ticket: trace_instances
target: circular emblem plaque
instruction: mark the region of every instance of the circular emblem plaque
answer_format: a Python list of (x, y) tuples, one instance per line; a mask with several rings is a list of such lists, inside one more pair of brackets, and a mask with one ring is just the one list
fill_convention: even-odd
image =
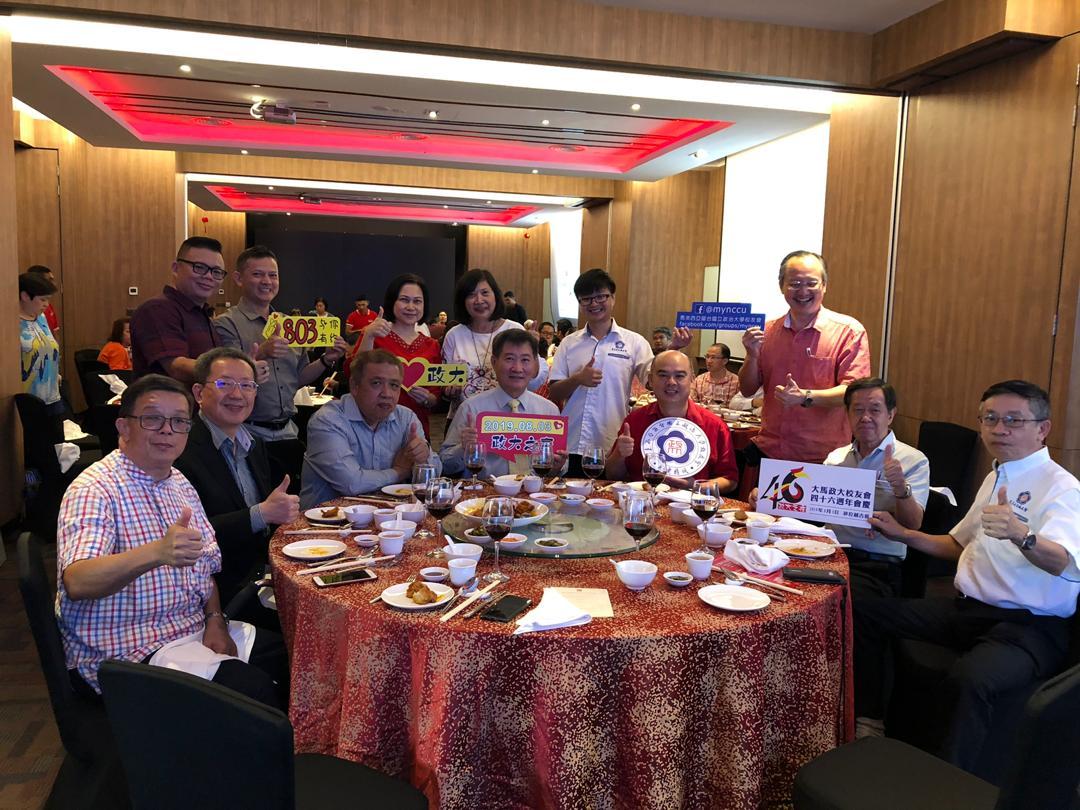
[(641, 449), (643, 457), (657, 453), (667, 465), (667, 475), (683, 478), (691, 478), (703, 469), (708, 461), (711, 450), (708, 438), (699, 426), (684, 418), (671, 417), (661, 419), (651, 424), (642, 436)]

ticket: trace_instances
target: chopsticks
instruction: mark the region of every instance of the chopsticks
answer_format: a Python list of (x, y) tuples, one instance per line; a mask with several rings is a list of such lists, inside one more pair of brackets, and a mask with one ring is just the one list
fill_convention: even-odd
[(493, 582), (481, 590), (471, 595), (465, 599), (458, 605), (440, 616), (439, 622), (445, 622), (459, 613), (478, 599), (502, 584), (501, 582)]
[(377, 562), (393, 559), (395, 555), (387, 555), (378, 557), (352, 558), (346, 561), (329, 564), (319, 567), (302, 570), (297, 572), (297, 576), (311, 575), (331, 571), (354, 567), (362, 567)]
[(743, 580), (763, 587), (798, 595), (804, 595), (803, 591), (789, 586), (783, 585), (748, 575), (744, 573), (733, 571), (722, 566), (714, 565), (713, 570), (723, 574), (726, 571)]
[(380, 498), (356, 496), (344, 496), (342, 500), (364, 503), (381, 504), (394, 506), (403, 502), (401, 499)]
[(321, 534), (335, 534), (339, 535), (343, 532), (351, 532), (351, 529), (344, 529), (337, 527), (328, 527), (324, 529), (311, 528), (307, 529), (293, 530), (286, 530), (283, 534), (288, 535)]

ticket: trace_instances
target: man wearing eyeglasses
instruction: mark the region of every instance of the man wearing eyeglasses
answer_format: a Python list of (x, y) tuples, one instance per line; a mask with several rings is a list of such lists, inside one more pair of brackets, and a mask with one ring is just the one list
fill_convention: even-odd
[(952, 648), (959, 654), (942, 687), (941, 705), (926, 708), (949, 720), (940, 756), (969, 771), (978, 762), (998, 695), (1055, 673), (1065, 665), (1070, 623), (1080, 590), (1080, 481), (1051, 459), (1044, 442), (1051, 429), (1049, 395), (1035, 384), (1013, 379), (991, 386), (982, 396), (979, 411), (981, 439), (994, 459), (994, 468), (984, 480), (969, 511), (948, 535), (933, 536), (905, 527), (890, 513), (875, 511), (870, 523), (881, 533), (925, 553), (958, 562), (954, 581), (958, 598), (874, 599), (854, 602), (857, 735), (881, 734), (887, 701), (885, 654), (895, 638), (912, 638)]
[(832, 450), (851, 441), (851, 433), (844, 409), (844, 393), (848, 383), (871, 375), (868, 338), (864, 327), (855, 319), (822, 307), (829, 277), (824, 257), (808, 251), (793, 251), (782, 260), (778, 282), (790, 310), (785, 316), (767, 322), (764, 329), (748, 328), (741, 338), (747, 354), (739, 373), (741, 395), (751, 398), (763, 385), (765, 394), (761, 431), (748, 449), (747, 459), (755, 465), (761, 456), (820, 464)]
[[(85, 696), (100, 692), (96, 672), (106, 658), (177, 666), (272, 705), (285, 706), (289, 671), (279, 635), (236, 622), (229, 624), (214, 576), (221, 568), (221, 555), (213, 528), (187, 478), (172, 465), (184, 450), (192, 423), (193, 404), (189, 390), (175, 380), (153, 373), (137, 380), (122, 394), (117, 422), (120, 448), (90, 467), (66, 491), (59, 511), (57, 541), (58, 620), (73, 687)], [(195, 651), (200, 655), (178, 655), (178, 645)], [(223, 657), (207, 658), (206, 649)]]
[(266, 564), (270, 527), (297, 519), (299, 498), (288, 494), (289, 475), (276, 482), (272, 477), (270, 461), (265, 443), (248, 431), (244, 423), (252, 411), (259, 386), (255, 381), (255, 365), (248, 355), (235, 348), (219, 347), (203, 354), (196, 360), (193, 392), (199, 407), (185, 450), (175, 464), (194, 486), (213, 526), (222, 555), (222, 569), (216, 577), (223, 600), (228, 602), (249, 582), (260, 577)]
[(197, 236), (186, 239), (181, 245), (172, 266), (172, 286), (166, 286), (161, 295), (145, 302), (136, 309), (130, 323), (133, 370), (136, 377), (151, 373), (161, 373), (190, 385), (193, 380), (195, 360), (202, 353), (221, 344), (212, 324), (213, 310), (207, 301), (218, 290), (225, 277), (220, 241), (211, 238)]

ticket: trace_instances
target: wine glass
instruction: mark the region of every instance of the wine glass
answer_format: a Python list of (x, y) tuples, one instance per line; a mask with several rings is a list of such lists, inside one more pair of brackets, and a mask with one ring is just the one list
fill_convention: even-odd
[(428, 481), (425, 488), (427, 509), (436, 518), (438, 535), (446, 542), (446, 537), (442, 524), (443, 519), (453, 510), (455, 496), (454, 483), (450, 478), (438, 477)]
[[(427, 484), (433, 479), (437, 477), (437, 471), (434, 465), (424, 463), (414, 465), (412, 473), (412, 483), (413, 497), (414, 501), (422, 503), (426, 500), (427, 492)], [(416, 533), (417, 537), (425, 538), (433, 536), (432, 533), (426, 530), (422, 530)]]
[(542, 479), (551, 474), (554, 464), (554, 453), (551, 443), (543, 443), (532, 453), (530, 460), (533, 473)]
[[(705, 524), (715, 515), (721, 503), (721, 498), (718, 484), (714, 481), (700, 480), (693, 483), (693, 490), (691, 494), (691, 509)], [(707, 547), (703, 538), (702, 547)]]
[(466, 469), (471, 473), (473, 484), (466, 488), (472, 490), (483, 489), (482, 485), (478, 483), (477, 476), (484, 468), (486, 464), (486, 448), (483, 442), (476, 441), (466, 443), (464, 447), (464, 459)]
[(585, 475), (594, 480), (603, 474), (605, 467), (605, 455), (603, 450), (598, 447), (589, 447), (582, 455), (582, 468)]
[(500, 542), (512, 529), (514, 520), (515, 504), (513, 498), (498, 497), (486, 499), (483, 510), (483, 524), (488, 535), (492, 538), (495, 554), (494, 570), (484, 577), (486, 581), (496, 583), (509, 581), (509, 576), (501, 572), (499, 566), (499, 558)]
[(647, 493), (638, 493), (630, 492), (623, 501), (623, 524), (626, 531), (634, 540), (637, 552), (640, 552), (640, 542), (655, 527), (656, 511), (652, 497)]
[(663, 483), (666, 476), (667, 466), (659, 454), (653, 453), (643, 457), (642, 470), (642, 475), (645, 481), (654, 489), (662, 483)]

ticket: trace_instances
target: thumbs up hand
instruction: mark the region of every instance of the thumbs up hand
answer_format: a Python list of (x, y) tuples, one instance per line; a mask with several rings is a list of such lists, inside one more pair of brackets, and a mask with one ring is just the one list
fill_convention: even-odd
[(263, 352), (263, 348), (272, 342), (273, 338), (261, 345), (256, 342), (252, 343), (250, 355), (253, 359), (255, 364), (255, 381), (260, 385), (268, 381), (270, 377), (269, 361), (260, 358), (260, 352)]
[(413, 464), (425, 463), (428, 459), (430, 453), (430, 449), (425, 438), (418, 422), (413, 422), (410, 427), (405, 447), (407, 453)]
[(202, 537), (200, 532), (189, 527), (193, 511), (188, 507), (183, 507), (180, 516), (168, 529), (163, 537), (158, 540), (158, 553), (159, 564), (174, 567), (188, 567), (193, 566), (202, 554)]
[(1017, 518), (1009, 501), (1006, 487), (1002, 486), (998, 489), (995, 503), (983, 507), (981, 518), (983, 532), (990, 537), (1011, 541), (1018, 544), (1026, 538), (1029, 533), (1029, 527)]
[(614, 454), (618, 457), (624, 459), (628, 458), (634, 452), (635, 442), (631, 435), (628, 423), (624, 422), (615, 443)]
[(806, 390), (801, 388), (789, 372), (787, 376), (787, 382), (784, 386), (777, 385), (774, 391), (775, 397), (786, 407), (801, 406), (807, 395)]
[(574, 376), (577, 381), (579, 386), (592, 387), (596, 387), (602, 382), (603, 374), (600, 369), (595, 368), (595, 356), (593, 356), (586, 365), (581, 368)]
[(257, 360), (263, 360), (280, 359), (289, 355), (291, 351), (289, 344), (281, 335), (281, 325), (280, 322), (275, 326), (272, 336), (260, 344), (254, 342), (252, 354), (253, 358)]
[(390, 333), (391, 329), (391, 323), (384, 318), (384, 309), (380, 306), (378, 317), (365, 329), (365, 338), (370, 334), (373, 338), (384, 337)]
[(258, 505), (263, 518), (268, 524), (281, 525), (297, 520), (299, 513), (299, 496), (288, 494), (288, 488), (290, 484), (290, 476), (285, 475), (281, 482), (267, 497), (264, 501)]
[(907, 482), (900, 462), (894, 458), (894, 445), (890, 444), (885, 447), (884, 453), (883, 474), (893, 492), (894, 496), (900, 498), (904, 496), (907, 490)]

